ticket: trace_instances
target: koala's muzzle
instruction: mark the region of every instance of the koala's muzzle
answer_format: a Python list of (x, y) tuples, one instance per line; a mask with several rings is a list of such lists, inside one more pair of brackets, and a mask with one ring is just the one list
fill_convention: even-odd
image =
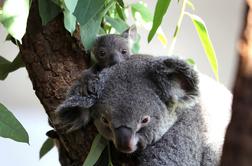
[(115, 141), (114, 143), (116, 147), (119, 151), (127, 153), (131, 153), (135, 151), (137, 148), (137, 140), (131, 129), (126, 127), (120, 127), (115, 129)]

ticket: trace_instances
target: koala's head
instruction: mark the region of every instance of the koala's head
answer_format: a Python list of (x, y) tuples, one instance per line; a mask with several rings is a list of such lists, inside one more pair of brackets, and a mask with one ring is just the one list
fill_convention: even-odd
[(95, 42), (91, 51), (94, 55), (97, 62), (102, 68), (109, 66), (111, 66), (115, 64), (123, 61), (129, 58), (130, 54), (130, 40), (136, 38), (137, 33), (136, 30), (136, 26), (132, 26), (126, 30), (121, 34), (111, 34), (98, 37)]
[(101, 135), (107, 139), (112, 141), (118, 150), (125, 153), (131, 153), (144, 148), (160, 139), (188, 108), (193, 107), (197, 101), (198, 93), (198, 79), (195, 71), (187, 64), (183, 61), (171, 58), (163, 59), (140, 58), (132, 56), (129, 60), (103, 70), (99, 75), (100, 80), (97, 81), (97, 97), (87, 96), (82, 97), (76, 101), (77, 104), (69, 104), (68, 99), (65, 101), (58, 111), (60, 116), (64, 118), (72, 114), (76, 114), (72, 120), (78, 123), (86, 124), (90, 119), (95, 125)]

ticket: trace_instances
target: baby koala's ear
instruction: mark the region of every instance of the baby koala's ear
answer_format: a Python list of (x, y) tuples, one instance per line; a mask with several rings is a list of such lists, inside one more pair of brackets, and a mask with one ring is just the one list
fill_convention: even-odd
[(131, 26), (123, 32), (122, 32), (121, 36), (125, 38), (135, 40), (137, 37), (137, 29), (135, 25), (133, 25)]

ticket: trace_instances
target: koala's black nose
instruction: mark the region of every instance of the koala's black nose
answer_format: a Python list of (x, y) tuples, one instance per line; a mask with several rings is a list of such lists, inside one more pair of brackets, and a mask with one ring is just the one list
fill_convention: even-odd
[(116, 129), (115, 130), (115, 138), (116, 142), (114, 143), (117, 145), (115, 145), (118, 149), (119, 150), (127, 152), (131, 152), (134, 148), (133, 134), (131, 133), (133, 133), (131, 129), (126, 127), (120, 127)]

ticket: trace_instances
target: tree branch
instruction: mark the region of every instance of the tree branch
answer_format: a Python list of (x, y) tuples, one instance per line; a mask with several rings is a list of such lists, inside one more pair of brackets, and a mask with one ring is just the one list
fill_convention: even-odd
[(239, 50), (239, 66), (234, 88), (234, 94), (232, 110), (233, 110), (232, 115), (231, 121), (228, 127), (227, 131), (223, 150), (223, 154), (221, 164), (223, 166), (252, 166), (252, 131), (252, 77), (252, 23), (252, 1), (248, 0), (246, 7), (246, 14), (244, 18), (245, 23), (244, 26), (240, 41)]

